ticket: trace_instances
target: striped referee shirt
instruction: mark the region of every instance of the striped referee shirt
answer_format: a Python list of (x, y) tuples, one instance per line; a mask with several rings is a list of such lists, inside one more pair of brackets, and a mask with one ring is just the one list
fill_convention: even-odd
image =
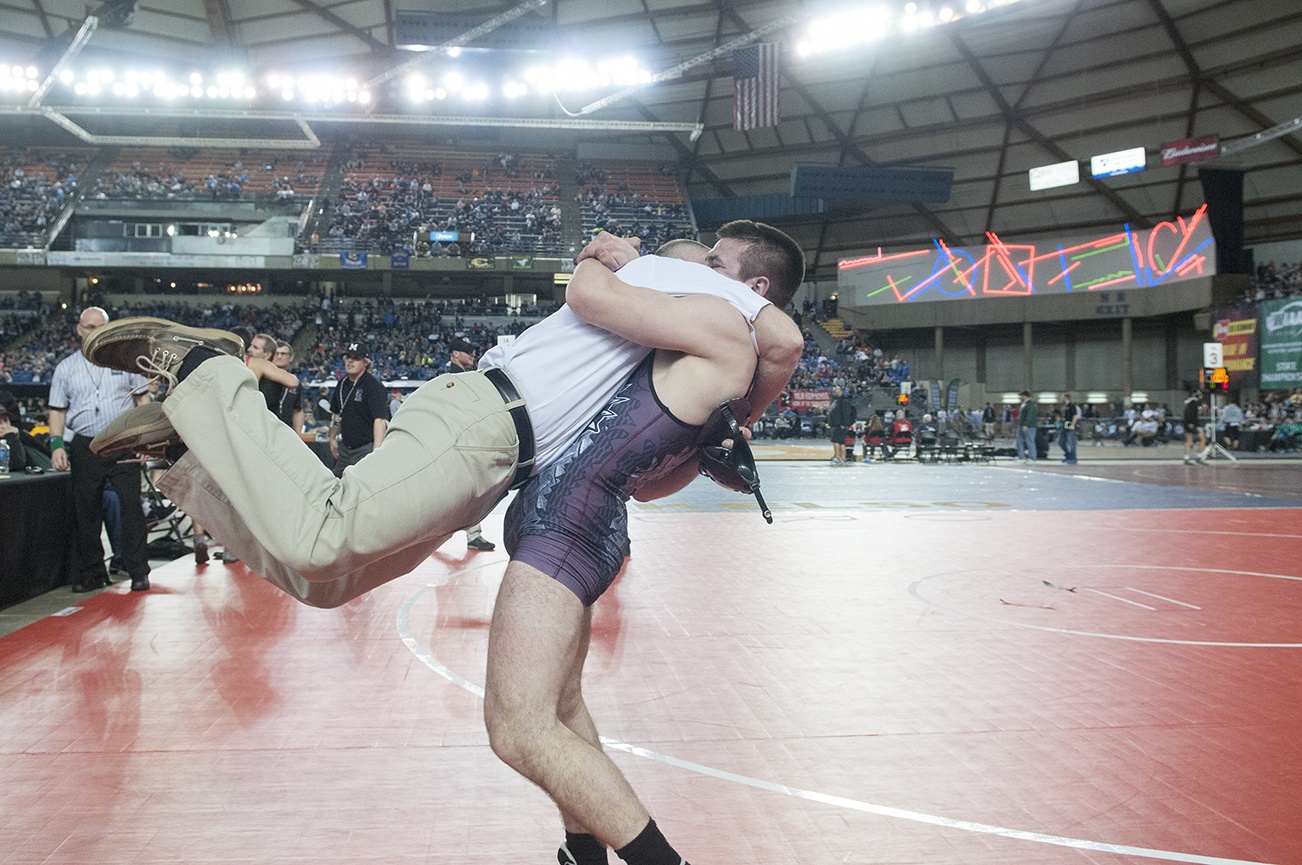
[(134, 393), (146, 387), (146, 379), (140, 375), (93, 366), (78, 349), (58, 363), (53, 374), (48, 404), (51, 409), (66, 410), (65, 438), (76, 436), (94, 437), (104, 430), (112, 421), (135, 405)]

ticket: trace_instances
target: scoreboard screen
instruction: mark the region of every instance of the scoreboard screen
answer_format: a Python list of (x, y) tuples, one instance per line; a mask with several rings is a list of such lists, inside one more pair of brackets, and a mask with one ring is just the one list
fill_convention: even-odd
[(1204, 389), (1226, 391), (1229, 389), (1229, 379), (1228, 370), (1224, 367), (1216, 367), (1212, 368), (1202, 368), (1200, 375), (1200, 383)]

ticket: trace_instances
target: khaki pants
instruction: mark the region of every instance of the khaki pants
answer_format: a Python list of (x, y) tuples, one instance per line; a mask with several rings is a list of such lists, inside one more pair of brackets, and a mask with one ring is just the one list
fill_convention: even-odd
[(160, 480), (159, 487), (256, 573), (306, 604), (333, 608), (410, 571), (455, 532), (479, 522), (508, 492), (520, 449), (512, 419), (494, 385), (480, 374), (445, 375), (423, 385), (408, 398), (392, 420), (382, 446), (337, 478), (292, 430), (267, 409), (253, 376), (238, 359), (222, 357), (204, 362), (162, 403), (166, 415), (190, 449)]

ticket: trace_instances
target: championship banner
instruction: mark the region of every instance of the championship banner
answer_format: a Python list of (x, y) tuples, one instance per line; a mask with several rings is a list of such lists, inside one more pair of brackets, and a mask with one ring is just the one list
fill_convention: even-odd
[(533, 256), (511, 256), (510, 261), (511, 269), (515, 271), (529, 271), (533, 269)]
[(829, 390), (815, 389), (796, 389), (784, 392), (781, 404), (784, 408), (788, 407), (799, 412), (826, 412), (830, 410), (831, 404), (831, 394)]
[(367, 268), (367, 252), (340, 252), (340, 267), (344, 269), (363, 269)]
[(1258, 387), (1258, 342), (1259, 320), (1256, 314), (1243, 309), (1223, 308), (1214, 311), (1213, 340), (1223, 346), (1223, 365), (1228, 371), (1231, 390)]
[(390, 268), (396, 270), (400, 269), (404, 270), (409, 269), (411, 250), (400, 248), (395, 248), (391, 251), (390, 258)]
[(1260, 387), (1264, 390), (1302, 388), (1302, 297), (1259, 302), (1261, 324), (1260, 351)]
[(495, 258), (490, 256), (477, 256), (466, 259), (467, 268), (471, 270), (479, 270), (494, 269), (496, 265)]

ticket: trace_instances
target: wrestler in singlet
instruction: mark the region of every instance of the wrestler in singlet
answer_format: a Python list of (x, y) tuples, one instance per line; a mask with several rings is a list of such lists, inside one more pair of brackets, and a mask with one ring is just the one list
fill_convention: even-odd
[(557, 460), (532, 479), (511, 502), (506, 515), (506, 548), (512, 559), (531, 566), (568, 587), (586, 607), (596, 601), (618, 575), (628, 543), (626, 502), (642, 484), (662, 477), (697, 455), (696, 443), (701, 427), (680, 422), (658, 401), (652, 381), (654, 351), (642, 361), (624, 385)]

